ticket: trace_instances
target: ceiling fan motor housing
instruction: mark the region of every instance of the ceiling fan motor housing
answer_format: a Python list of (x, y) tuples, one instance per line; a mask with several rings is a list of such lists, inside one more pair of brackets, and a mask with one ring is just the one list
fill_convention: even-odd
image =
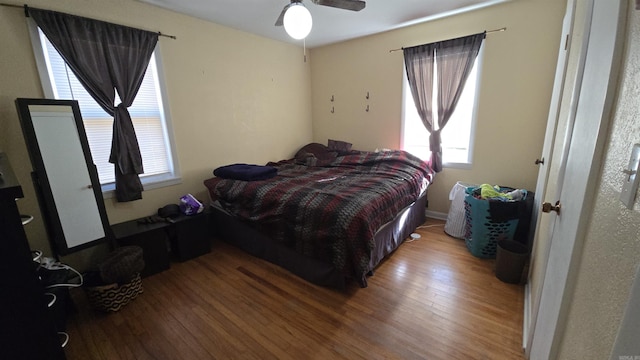
[[(287, 33), (294, 39), (304, 39), (309, 33), (312, 26), (312, 21), (311, 14), (302, 3), (302, 0), (291, 0), (289, 4), (285, 5), (275, 23), (275, 26), (284, 26)], [(359, 11), (366, 7), (365, 1), (357, 0), (311, 0), (315, 5), (327, 6), (346, 10)]]

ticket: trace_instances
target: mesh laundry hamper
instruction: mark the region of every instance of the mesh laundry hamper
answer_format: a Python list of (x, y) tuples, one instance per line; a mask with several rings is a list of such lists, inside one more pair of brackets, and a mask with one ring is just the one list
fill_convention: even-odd
[(465, 206), (464, 202), (466, 189), (469, 187), (475, 187), (478, 185), (458, 181), (451, 189), (449, 196), (451, 203), (444, 229), (445, 233), (455, 238), (464, 239), (465, 235), (465, 226), (466, 222), (465, 213)]

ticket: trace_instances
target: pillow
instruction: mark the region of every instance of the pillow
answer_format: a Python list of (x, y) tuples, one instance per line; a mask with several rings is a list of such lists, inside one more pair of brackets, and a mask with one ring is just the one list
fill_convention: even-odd
[[(298, 163), (307, 165), (309, 158), (319, 160), (323, 163), (331, 162), (337, 157), (337, 153), (335, 151), (331, 151), (324, 145), (317, 143), (310, 143), (301, 148), (296, 154), (294, 158), (297, 164)], [(315, 164), (316, 161), (309, 162)]]
[(330, 157), (321, 158), (321, 159), (312, 155), (302, 160), (304, 161), (296, 161), (296, 163), (310, 167), (321, 167), (328, 166), (333, 163), (335, 157), (332, 158)]
[(316, 154), (320, 154), (325, 153), (329, 150), (326, 146), (319, 143), (309, 143), (298, 150), (295, 157), (297, 158), (299, 155), (307, 153), (315, 155)]
[(336, 151), (340, 153), (349, 153), (352, 147), (352, 144), (344, 141), (329, 139), (328, 142), (328, 149), (331, 150)]

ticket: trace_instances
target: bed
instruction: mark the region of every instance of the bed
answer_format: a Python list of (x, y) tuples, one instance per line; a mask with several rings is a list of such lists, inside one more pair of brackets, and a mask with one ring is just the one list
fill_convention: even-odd
[[(226, 241), (254, 255), (276, 264), (315, 284), (343, 289), (347, 281), (354, 280), (362, 287), (367, 287), (367, 278), (381, 261), (398, 247), (425, 219), (426, 193), (434, 173), (427, 163), (403, 151), (368, 152), (351, 150), (342, 142), (332, 143), (327, 146), (313, 142), (301, 148), (294, 158), (260, 166), (250, 166), (262, 172), (254, 179), (246, 174), (247, 164), (236, 164), (215, 169), (216, 176), (203, 181), (210, 195), (212, 207), (211, 220), (217, 235)], [(241, 166), (242, 171), (236, 174), (221, 171)]]

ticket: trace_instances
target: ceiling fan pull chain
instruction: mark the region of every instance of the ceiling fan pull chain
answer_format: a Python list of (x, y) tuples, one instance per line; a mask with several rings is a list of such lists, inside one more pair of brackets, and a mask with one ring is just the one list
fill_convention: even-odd
[(305, 64), (307, 62), (306, 51), (306, 39), (307, 38), (303, 39), (303, 54)]

